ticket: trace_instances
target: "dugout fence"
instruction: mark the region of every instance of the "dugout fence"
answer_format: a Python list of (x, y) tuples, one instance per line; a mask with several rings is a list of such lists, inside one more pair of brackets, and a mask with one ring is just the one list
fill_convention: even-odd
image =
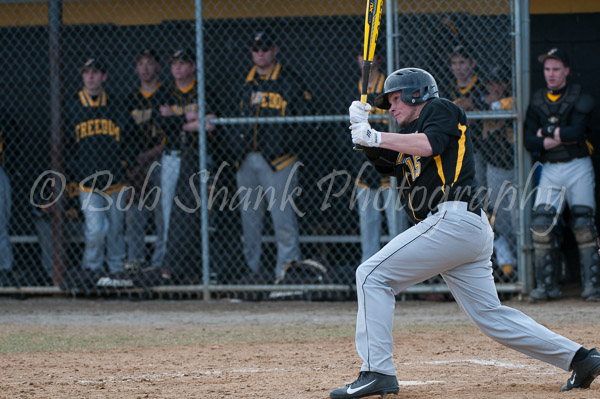
[[(12, 193), (9, 230), (13, 256), (0, 293), (99, 295), (201, 296), (205, 298), (275, 299), (288, 298), (336, 299), (353, 297), (354, 271), (362, 258), (358, 176), (365, 157), (352, 149), (347, 128), (347, 106), (358, 97), (360, 70), (357, 59), (363, 36), (364, 1), (326, 2), (193, 1), (189, 0), (91, 1), (0, 1), (4, 114), (2, 120), (2, 154)], [(483, 2), (453, 0), (430, 2), (386, 0), (377, 49), (384, 75), (407, 65), (427, 69), (435, 76), (443, 96), (455, 99), (465, 96), (456, 85), (457, 73), (470, 73), (453, 69), (453, 54), (467, 59), (473, 84), (482, 87), (465, 107), (473, 127), (481, 186), (490, 192), (490, 211), (498, 237), (492, 264), (499, 292), (520, 293), (528, 290), (530, 270), (526, 229), (528, 168), (522, 148), (520, 126), (527, 76), (526, 41), (523, 37), (525, 2), (506, 0)], [(123, 117), (123, 157), (128, 172), (121, 219), (122, 237), (106, 227), (102, 231), (105, 252), (112, 239), (124, 241), (103, 258), (101, 272), (90, 277), (83, 272), (86, 231), (81, 195), (75, 178), (82, 153), (74, 137), (78, 117), (69, 112), (82, 86), (81, 70), (90, 59), (100, 60), (108, 75), (103, 85), (109, 103), (118, 104), (115, 118)], [(267, 190), (260, 201), (252, 201), (239, 174), (248, 152), (260, 151), (269, 163), (292, 151), (299, 161), (283, 197), (296, 216), (299, 264), (284, 266), (288, 278), (282, 281), (278, 249), (286, 246), (278, 223), (267, 210), (261, 222), (244, 233), (244, 212), (265, 206), (276, 210)], [(140, 108), (131, 95), (140, 90), (136, 62), (144, 50), (151, 50), (160, 67), (157, 76), (165, 89), (173, 83), (172, 61), (180, 50), (194, 55), (195, 98), (181, 106), (179, 122), (152, 122), (151, 136), (135, 118)], [(277, 51), (283, 85), (296, 84), (301, 95), (280, 104), (276, 91), (263, 93), (273, 112), (254, 114), (240, 106), (252, 92), (252, 50), (257, 32), (265, 31)], [(370, 206), (376, 200), (381, 245), (408, 226), (396, 198), (378, 186), (371, 189)], [(419, 297), (449, 292), (441, 279), (435, 277), (402, 294)], [(260, 236), (259, 274), (252, 271), (248, 246)], [(166, 233), (162, 200), (168, 190), (175, 196)], [(199, 130), (182, 134), (186, 110), (197, 115)], [(140, 154), (163, 142), (163, 151), (144, 163), (138, 163)], [(102, 143), (90, 149), (103, 160), (117, 156)], [(266, 130), (284, 137), (255, 144), (251, 138)], [(371, 121), (393, 127), (394, 122), (381, 113)], [(110, 269), (115, 257), (126, 264), (122, 271)], [(162, 242), (165, 248), (161, 259), (155, 249)], [(397, 208), (397, 212), (384, 213), (385, 207)], [(91, 124), (86, 132), (102, 131)], [(392, 193), (398, 183), (391, 179)]]

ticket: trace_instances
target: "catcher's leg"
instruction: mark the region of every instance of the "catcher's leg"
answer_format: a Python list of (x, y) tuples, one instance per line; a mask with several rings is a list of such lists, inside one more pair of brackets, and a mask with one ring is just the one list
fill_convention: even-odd
[(532, 235), (534, 250), (534, 259), (536, 287), (529, 295), (530, 301), (539, 301), (558, 298), (560, 295), (560, 290), (558, 284), (560, 269), (560, 265), (557, 239), (554, 233), (555, 222), (556, 218), (556, 208), (546, 206), (542, 204), (535, 207), (533, 211), (532, 228)]
[(596, 244), (597, 236), (593, 215), (593, 209), (586, 206), (577, 205), (570, 208), (573, 216), (571, 226), (577, 242), (579, 251), (581, 280), (583, 288), (582, 297), (591, 300), (600, 300), (600, 273), (599, 258)]

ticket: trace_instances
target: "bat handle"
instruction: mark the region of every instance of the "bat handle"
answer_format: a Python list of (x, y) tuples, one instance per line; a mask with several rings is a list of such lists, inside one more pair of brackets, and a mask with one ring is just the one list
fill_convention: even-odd
[[(364, 104), (367, 104), (368, 88), (369, 78), (372, 65), (372, 61), (368, 61), (364, 60), (362, 68), (362, 84), (361, 97), (360, 101)], [(364, 147), (360, 145), (353, 145), (353, 150), (358, 151), (363, 151)]]

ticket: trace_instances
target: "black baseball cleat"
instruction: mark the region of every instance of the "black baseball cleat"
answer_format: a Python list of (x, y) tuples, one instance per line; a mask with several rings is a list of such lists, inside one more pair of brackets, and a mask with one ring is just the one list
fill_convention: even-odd
[(571, 377), (562, 388), (562, 391), (568, 391), (575, 388), (580, 388), (585, 389), (589, 388), (594, 379), (600, 375), (600, 354), (595, 348), (590, 350), (590, 351), (586, 358), (572, 365), (573, 373)]
[(331, 399), (337, 399), (360, 398), (375, 395), (395, 394), (399, 392), (399, 385), (395, 376), (391, 375), (387, 375), (375, 372), (361, 371), (357, 380), (341, 388), (331, 391), (330, 396)]

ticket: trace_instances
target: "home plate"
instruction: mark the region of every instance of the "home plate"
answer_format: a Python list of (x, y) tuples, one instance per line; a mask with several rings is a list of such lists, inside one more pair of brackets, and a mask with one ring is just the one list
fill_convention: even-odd
[(434, 380), (430, 381), (398, 381), (399, 385), (402, 386), (412, 386), (425, 385), (436, 384), (445, 383), (445, 381), (437, 381)]

